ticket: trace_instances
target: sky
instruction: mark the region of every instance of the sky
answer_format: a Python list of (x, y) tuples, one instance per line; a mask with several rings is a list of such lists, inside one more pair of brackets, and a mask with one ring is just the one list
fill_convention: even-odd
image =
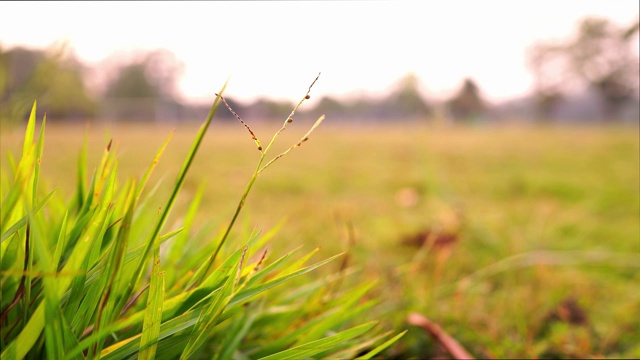
[(112, 2), (0, 2), (0, 46), (7, 48), (18, 46), (45, 48), (65, 41), (74, 55), (88, 65), (100, 68), (106, 58), (139, 50), (168, 49), (184, 64), (178, 85), (183, 100), (210, 101), (228, 78), (226, 94), (242, 101), (252, 101), (260, 97), (295, 100), (305, 93), (312, 80), (321, 72), (320, 79), (313, 88), (312, 96), (332, 96), (344, 98), (355, 96), (378, 96), (390, 90), (404, 76), (411, 73), (418, 77), (423, 95), (441, 99), (455, 91), (466, 77), (476, 80), (486, 99), (496, 102), (525, 95), (531, 91), (533, 79), (526, 65), (527, 49), (536, 41), (561, 40), (571, 36), (578, 22), (586, 16), (600, 16), (628, 26), (639, 16), (638, 0), (495, 1), (452, 1), (261, 1), (257, 2), (211, 1), (180, 2), (174, 1)]

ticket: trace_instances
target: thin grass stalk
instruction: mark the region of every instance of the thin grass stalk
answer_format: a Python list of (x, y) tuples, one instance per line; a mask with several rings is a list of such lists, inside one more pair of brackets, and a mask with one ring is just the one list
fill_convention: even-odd
[(310, 97), (310, 92), (312, 88), (319, 78), (320, 72), (309, 87), (304, 97), (299, 101), (290, 114), (285, 120), (281, 128), (274, 134), (269, 143), (265, 149), (265, 154), (269, 150), (280, 133), (286, 129), (287, 124), (293, 122), (293, 117), (295, 113), (305, 100), (308, 100)]
[[(253, 139), (256, 143), (261, 154), (254, 172), (250, 180), (246, 186), (242, 196), (237, 206), (233, 216), (223, 235), (220, 240), (216, 249), (205, 266), (202, 272), (199, 271), (194, 277), (193, 285), (197, 284), (209, 271), (216, 259), (221, 249), (225, 243), (246, 201), (246, 199), (258, 176), (263, 170), (275, 161), (286, 154), (293, 148), (301, 145), (301, 143), (307, 140), (309, 135), (320, 123), (324, 117), (323, 115), (305, 135), (302, 140), (285, 152), (273, 159), (263, 167), (262, 166), (266, 155), (280, 133), (285, 130), (286, 126), (293, 121), (293, 117), (295, 113), (305, 100), (310, 98), (310, 91), (319, 78), (320, 72), (308, 88), (307, 92), (296, 105), (279, 130), (274, 134), (266, 148), (263, 149), (260, 142), (257, 138), (254, 133), (244, 121), (230, 108), (225, 100), (225, 103), (234, 116), (245, 126), (250, 133)], [(220, 99), (223, 96), (218, 95)]]
[[(165, 223), (169, 213), (172, 208), (178, 193), (181, 188), (185, 178), (199, 147), (220, 103), (220, 99), (218, 96), (213, 104), (205, 121), (199, 130), (181, 170), (180, 171), (176, 183), (159, 219), (147, 243), (133, 276), (129, 282), (126, 288), (125, 294), (132, 294), (135, 286), (142, 276), (144, 266), (149, 253), (157, 239), (160, 232)], [(117, 309), (123, 309), (128, 298), (123, 297)], [(223, 93), (227, 85), (226, 81), (219, 93)]]

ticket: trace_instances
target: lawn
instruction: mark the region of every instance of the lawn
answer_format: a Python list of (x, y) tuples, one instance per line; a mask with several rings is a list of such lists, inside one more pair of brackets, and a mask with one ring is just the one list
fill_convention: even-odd
[[(419, 312), (438, 324), (477, 357), (640, 357), (639, 285), (640, 251), (640, 145), (637, 126), (495, 126), (437, 127), (414, 123), (369, 125), (341, 124), (339, 119), (328, 119), (312, 135), (310, 140), (260, 175), (228, 243), (235, 248), (255, 228), (266, 232), (284, 222), (274, 241), (276, 253), (302, 246), (307, 250), (320, 246), (323, 258), (349, 249), (348, 262), (359, 271), (354, 281), (379, 280), (371, 295), (380, 297), (380, 304), (367, 315), (382, 319), (385, 327), (411, 330), (385, 355), (403, 357), (439, 354), (437, 344), (421, 330), (405, 323), (408, 313)], [(218, 234), (227, 225), (260, 154), (241, 124), (214, 122), (198, 154), (174, 213), (174, 220), (187, 210), (189, 194), (205, 191), (197, 224)], [(43, 162), (43, 177), (69, 195), (74, 191), (77, 155), (87, 134), (90, 169), (97, 165), (102, 150), (112, 137), (119, 159), (119, 177), (140, 176), (173, 127), (166, 125), (100, 125), (58, 124), (48, 123)], [(197, 130), (197, 126), (179, 125), (150, 182), (161, 182), (154, 198), (163, 203)], [(3, 131), (1, 147), (2, 171), (8, 169), (7, 151), (17, 154), (24, 130)], [(282, 150), (299, 139), (308, 126), (293, 122), (278, 141)], [(251, 125), (257, 136), (265, 141), (277, 128), (259, 123)], [(432, 235), (420, 237), (427, 230)]]

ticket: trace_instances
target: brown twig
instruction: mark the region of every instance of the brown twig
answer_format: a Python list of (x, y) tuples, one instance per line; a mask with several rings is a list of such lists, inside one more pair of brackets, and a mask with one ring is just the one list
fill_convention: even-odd
[(456, 360), (463, 359), (474, 359), (457, 341), (443, 330), (437, 325), (419, 313), (412, 313), (408, 316), (407, 320), (409, 324), (423, 328), (427, 332)]

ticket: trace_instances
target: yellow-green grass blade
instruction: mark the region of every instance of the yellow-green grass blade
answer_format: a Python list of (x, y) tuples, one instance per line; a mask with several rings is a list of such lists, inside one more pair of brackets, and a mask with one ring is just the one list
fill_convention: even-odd
[[(82, 253), (82, 257), (79, 256), (75, 259), (78, 263), (78, 270), (80, 275), (74, 278), (70, 291), (69, 302), (65, 310), (65, 313), (75, 333), (81, 332), (88, 323), (88, 319), (94, 315), (93, 312), (88, 313), (79, 311), (80, 307), (80, 302), (84, 297), (86, 287), (85, 282), (88, 271), (94, 264), (102, 244), (102, 240), (109, 224), (109, 220), (113, 211), (113, 207), (109, 205), (113, 197), (116, 175), (115, 171), (110, 174), (104, 185), (104, 191), (102, 195), (98, 200), (100, 205), (100, 210), (92, 223), (92, 233), (87, 233), (83, 241), (78, 241), (75, 247), (86, 247)], [(84, 303), (87, 309), (93, 309), (92, 304), (98, 301), (98, 294), (94, 291), (88, 293), (89, 297), (85, 299)], [(102, 285), (106, 282), (103, 280)]]
[[(6, 243), (1, 255), (1, 270), (4, 272), (9, 271), (13, 268), (19, 266), (18, 262), (19, 251), (21, 248), (20, 233), (15, 232), (11, 238)], [(3, 276), (2, 281), (2, 292), (0, 292), (0, 299), (1, 304), (0, 308), (4, 309), (9, 303), (17, 290), (18, 282), (17, 277), (11, 276)]]
[(149, 294), (144, 319), (138, 359), (145, 360), (150, 360), (155, 358), (157, 345), (159, 340), (160, 326), (162, 315), (162, 311), (164, 288), (164, 272), (160, 272), (160, 250), (159, 245), (157, 242), (154, 252), (153, 264)]
[(36, 114), (37, 104), (35, 100), (28, 119), (28, 120), (24, 138), (22, 153), (22, 157), (24, 158), (28, 156), (30, 152), (34, 139), (35, 132)]
[[(105, 270), (106, 266), (106, 262), (104, 263), (101, 262), (89, 270), (86, 277), (85, 286), (89, 286), (95, 282), (104, 271), (107, 271), (108, 274), (110, 270)], [(143, 246), (139, 246), (127, 252), (125, 256), (123, 265), (129, 264), (135, 260), (139, 257), (143, 250)], [(182, 231), (182, 229), (177, 229), (160, 237), (160, 242), (161, 244)]]
[[(228, 275), (228, 269), (236, 268), (236, 264), (237, 264), (241, 257), (245, 255), (245, 251), (252, 246), (258, 238), (258, 234), (253, 234), (245, 246), (237, 250), (211, 274), (203, 281), (200, 287), (209, 288), (220, 282), (221, 278)], [(186, 288), (190, 288), (195, 284), (191, 283)], [(205, 266), (203, 264), (198, 271), (201, 271)], [(197, 277), (198, 272), (192, 277)]]
[[(176, 237), (171, 246), (167, 256), (167, 260), (172, 266), (176, 266), (182, 262), (183, 252), (190, 235), (189, 231), (185, 231), (180, 236)], [(191, 202), (183, 221), (183, 227), (187, 229), (191, 228), (194, 222), (204, 193), (205, 187), (203, 183), (198, 189)], [(169, 289), (175, 279), (167, 279)]]
[[(302, 333), (297, 342), (307, 342), (318, 338), (328, 331), (335, 328), (349, 319), (371, 308), (377, 301), (371, 300), (359, 305), (357, 304), (371, 288), (373, 284), (369, 283), (356, 287), (343, 296), (337, 299), (340, 301), (333, 301), (337, 304), (324, 304), (320, 301), (309, 301), (305, 307), (315, 312), (317, 308), (333, 309), (335, 311), (327, 311), (318, 317), (315, 324)], [(324, 294), (319, 292), (321, 298)]]
[(280, 294), (279, 301), (283, 303), (295, 303), (298, 299), (313, 296), (316, 292), (323, 291), (326, 293), (328, 286), (335, 286), (335, 283), (344, 279), (356, 273), (358, 269), (350, 268), (343, 272), (330, 274), (325, 277), (301, 284), (294, 289)]
[(371, 350), (375, 345), (384, 339), (388, 338), (394, 331), (387, 331), (387, 332), (365, 339), (358, 339), (358, 341), (354, 341), (352, 346), (342, 349), (336, 352), (332, 352), (325, 355), (323, 354), (324, 358), (347, 359), (354, 359), (360, 354), (367, 354), (375, 349)]
[[(134, 197), (135, 181), (130, 181), (125, 202), (127, 208), (114, 242), (109, 249), (109, 257), (106, 265), (102, 273), (106, 275), (107, 283), (102, 293), (96, 323), (95, 331), (99, 331), (103, 321), (107, 323), (111, 321), (112, 317), (112, 311), (115, 304), (114, 297), (118, 295), (115, 286), (116, 281), (123, 268), (125, 261), (127, 241), (128, 241), (134, 210)], [(97, 348), (101, 348), (102, 344), (100, 341)], [(93, 268), (98, 272), (99, 266)], [(95, 276), (97, 275), (90, 272), (90, 276)]]
[(46, 122), (46, 115), (45, 115), (42, 122), (38, 142), (36, 148), (36, 157), (34, 166), (32, 196), (32, 206), (34, 207), (36, 206), (38, 191), (38, 187), (40, 171), (40, 167), (44, 142), (44, 134)]
[(77, 180), (75, 198), (76, 206), (76, 212), (79, 213), (83, 207), (86, 197), (86, 189), (85, 189), (87, 178), (87, 154), (88, 148), (87, 135), (85, 134), (83, 145), (81, 148), (77, 164)]
[(67, 242), (68, 241), (66, 235), (68, 216), (68, 212), (65, 213), (62, 219), (54, 253), (52, 260), (53, 270), (57, 272), (60, 262), (61, 258)]
[[(23, 154), (20, 162), (18, 174), (30, 174), (21, 179), (18, 175), (15, 188), (20, 190), (23, 199), (21, 208), (28, 212), (34, 210), (30, 209), (35, 206), (37, 201), (37, 189), (44, 134), (46, 118), (43, 120), (38, 143), (34, 147), (35, 117), (36, 107), (34, 103), (27, 128), (23, 146)], [(32, 276), (26, 275), (22, 279), (24, 291), (22, 297), (23, 306), (22, 309), (22, 324), (25, 325), (30, 315), (30, 309), (32, 302), (31, 292), (32, 288)], [(30, 227), (27, 222), (24, 240), (25, 244), (24, 248), (25, 264), (24, 270), (28, 274), (32, 273), (34, 261), (34, 248), (30, 234)], [(17, 211), (12, 213), (14, 218), (19, 218), (19, 212)], [(9, 206), (13, 209), (13, 203)], [(15, 201), (20, 201), (17, 197)], [(17, 224), (21, 221), (17, 219)], [(2, 225), (6, 225), (5, 221)]]
[[(178, 174), (176, 182), (159, 218), (148, 240), (141, 257), (131, 279), (128, 284), (125, 293), (132, 293), (135, 286), (138, 282), (142, 275), (146, 259), (155, 240), (158, 236), (172, 208), (178, 193), (180, 190), (199, 147), (220, 103), (220, 98), (217, 96), (205, 121), (197, 134), (190, 151), (189, 151), (181, 169)], [(127, 298), (123, 297), (123, 301), (119, 304), (118, 308), (122, 308)], [(222, 94), (228, 83), (225, 83), (219, 93)]]
[[(3, 232), (11, 224), (23, 216), (23, 207), (27, 204), (31, 204), (32, 199), (33, 173), (35, 170), (35, 162), (36, 156), (35, 152), (34, 137), (36, 117), (36, 103), (34, 102), (29, 118), (25, 132), (21, 158), (19, 162), (15, 173), (13, 185), (9, 190), (2, 202), (0, 209), (1, 214), (0, 221), (0, 232)], [(26, 199), (23, 204), (19, 201), (21, 196)]]
[[(19, 220), (15, 223), (2, 234), (0, 241), (3, 241), (14, 234), (23, 227), (27, 224), (28, 216), (25, 215)], [(54, 194), (56, 191), (55, 189), (48, 194), (46, 196), (42, 201), (34, 206), (34, 212), (36, 213), (40, 211), (44, 207)]]
[(357, 358), (359, 360), (367, 360), (372, 358), (379, 353), (390, 346), (406, 334), (407, 330), (405, 330), (382, 344), (378, 346), (369, 352)]
[[(44, 330), (45, 350), (48, 358), (54, 359), (59, 359), (63, 357), (66, 349), (73, 347), (77, 342), (77, 340), (70, 330), (65, 320), (60, 307), (60, 298), (57, 277), (53, 276), (43, 276), (42, 280), (43, 284), (44, 306), (45, 325)], [(35, 217), (39, 214), (33, 214), (30, 218), (30, 223), (34, 224), (31, 228), (34, 250), (37, 260), (39, 270), (46, 274), (55, 274), (57, 271), (57, 262), (62, 251), (64, 232), (60, 233), (52, 256), (49, 250), (51, 246), (47, 242), (45, 229), (40, 228), (46, 223), (42, 220)], [(63, 221), (66, 222), (66, 217)]]
[[(31, 315), (27, 323), (19, 334), (2, 352), (2, 359), (22, 359), (35, 343), (43, 329), (45, 321), (44, 310), (44, 304), (40, 303), (37, 308)], [(66, 273), (73, 274), (81, 274), (80, 267), (90, 248), (90, 241), (103, 225), (100, 220), (105, 221), (107, 208), (103, 206), (92, 221), (88, 223), (88, 227), (82, 238), (88, 241), (81, 240), (76, 243), (63, 269)], [(60, 298), (66, 291), (73, 281), (68, 277), (58, 277), (58, 281), (56, 289)], [(65, 317), (70, 316), (66, 312)]]
[(349, 329), (328, 337), (318, 340), (306, 343), (268, 356), (262, 357), (261, 360), (286, 360), (291, 359), (291, 360), (307, 358), (319, 353), (329, 350), (363, 334), (372, 329), (378, 322), (370, 322)]
[[(35, 161), (32, 153), (30, 153), (21, 158), (16, 171), (13, 183), (10, 185), (9, 190), (2, 201), (2, 205), (0, 208), (1, 215), (0, 222), (0, 232), (4, 232), (5, 229), (24, 216), (24, 205), (30, 204), (29, 197), (30, 193), (29, 186), (32, 180), (32, 176), (34, 169), (33, 163)], [(20, 200), (26, 198), (26, 202)]]
[(219, 317), (227, 306), (236, 287), (241, 273), (244, 259), (247, 249), (246, 245), (243, 249), (242, 256), (227, 271), (227, 279), (210, 303), (201, 314), (193, 330), (185, 348), (180, 357), (182, 359), (187, 359), (201, 346), (210, 334), (217, 323)]
[(44, 305), (42, 302), (33, 313), (19, 335), (4, 348), (0, 354), (0, 358), (3, 360), (22, 360), (35, 344), (39, 337), (44, 327), (45, 320), (44, 311)]
[[(82, 273), (81, 269), (87, 269), (86, 259), (95, 239), (101, 235), (106, 227), (107, 216), (109, 209), (108, 207), (102, 207), (96, 211), (95, 211), (87, 223), (86, 231), (80, 234), (80, 238), (73, 247), (71, 253), (64, 266), (63, 270), (73, 273), (77, 273), (83, 277), (86, 277), (86, 273)], [(76, 293), (72, 289), (69, 296), (74, 302), (73, 297), (81, 294), (78, 289)], [(85, 286), (82, 282), (74, 286)], [(76, 276), (74, 283), (79, 281)], [(69, 308), (70, 304), (67, 304), (67, 308)]]
[[(319, 248), (315, 248), (315, 249), (306, 255), (302, 257), (295, 262), (289, 265), (289, 266), (282, 270), (282, 275), (288, 274), (298, 270), (300, 268), (315, 254), (319, 251)], [(339, 256), (343, 254), (338, 255)]]
[[(32, 278), (31, 274), (33, 270), (33, 261), (34, 247), (32, 241), (31, 236), (25, 236), (25, 254), (26, 262), (24, 281), (24, 293), (22, 297), (23, 305), (22, 322), (24, 326), (28, 320), (30, 315), (31, 293)], [(28, 225), (26, 234), (29, 234), (30, 227)]]
[(136, 192), (136, 196), (135, 203), (138, 203), (142, 194), (153, 171), (158, 163), (162, 155), (168, 144), (172, 138), (174, 133), (172, 130), (160, 148), (156, 153), (152, 162), (147, 169), (142, 179), (139, 184)]
[[(201, 309), (185, 313), (183, 316), (176, 317), (168, 321), (161, 324), (160, 329), (160, 334), (158, 338), (160, 342), (159, 347), (163, 344), (164, 340), (176, 334), (182, 333), (192, 327), (193, 327), (201, 313)], [(129, 338), (120, 341), (104, 349), (101, 355), (101, 359), (121, 359), (126, 358), (136, 353), (140, 347), (140, 333)], [(130, 325), (129, 321), (123, 321), (113, 328), (123, 328)], [(81, 348), (73, 350), (72, 355), (79, 353)], [(80, 344), (80, 347), (85, 344), (83, 339)], [(187, 339), (185, 336), (184, 340), (185, 344)], [(106, 329), (101, 331), (105, 333)], [(190, 334), (187, 331), (187, 336)], [(185, 345), (181, 344), (183, 348)]]
[(225, 336), (220, 343), (218, 347), (220, 350), (213, 359), (227, 360), (231, 360), (235, 351), (241, 343), (242, 339), (245, 337), (255, 320), (258, 314), (253, 309), (244, 310), (243, 316), (237, 317), (236, 321), (225, 332)]
[[(190, 310), (202, 305), (203, 301), (210, 297), (220, 289), (215, 287), (220, 285), (229, 275), (221, 271), (216, 271), (212, 275), (218, 274), (217, 278), (211, 280), (212, 286), (206, 287), (200, 287), (181, 292), (170, 298), (164, 300), (163, 307), (163, 320), (167, 320), (175, 316), (181, 315)], [(130, 315), (127, 319), (127, 326), (142, 322), (144, 311), (140, 311)], [(233, 262), (238, 262), (242, 254), (241, 248), (225, 264), (221, 265), (219, 269), (228, 269), (233, 266)], [(91, 281), (92, 275), (88, 275), (87, 284)], [(139, 249), (135, 252), (139, 254), (143, 250)], [(115, 332), (121, 327), (116, 327)]]
[[(271, 275), (275, 270), (281, 266), (284, 266), (286, 260), (290, 258), (294, 253), (298, 251), (301, 247), (299, 247), (291, 251), (286, 254), (278, 259), (269, 264), (262, 269), (260, 269), (249, 277), (247, 278), (246, 282), (245, 287), (250, 287), (257, 283), (267, 275)], [(315, 253), (315, 249), (312, 253)]]
[[(196, 310), (190, 311), (180, 316), (175, 317), (161, 324), (158, 347), (156, 357), (166, 359), (177, 359), (184, 348), (191, 333), (189, 329), (193, 327), (203, 310), (201, 308)], [(133, 355), (138, 351), (140, 342), (140, 333), (110, 346), (102, 352), (102, 359), (107, 360), (128, 358)], [(230, 317), (238, 313), (236, 310), (231, 312), (225, 312), (218, 320), (218, 324), (226, 320)], [(131, 326), (131, 321), (123, 321), (113, 328), (113, 331)], [(75, 355), (81, 352), (80, 346), (70, 352), (71, 355)], [(84, 339), (79, 345), (82, 346), (86, 344)], [(164, 353), (170, 346), (172, 351)]]
[(83, 207), (80, 209), (79, 214), (83, 214), (89, 211), (93, 207), (97, 207), (100, 205), (99, 201), (101, 196), (103, 196), (103, 187), (105, 182), (111, 171), (111, 165), (113, 156), (111, 150), (112, 143), (110, 140), (104, 151), (101, 159), (99, 165), (94, 172), (89, 190), (83, 203)]
[[(295, 323), (301, 318), (307, 318), (308, 320), (293, 330), (265, 343), (258, 352), (251, 355), (258, 357), (293, 346), (297, 344), (305, 343), (319, 339), (328, 332), (337, 328), (337, 327), (350, 319), (359, 315), (371, 308), (377, 301), (371, 300), (359, 305), (355, 306), (357, 301), (359, 301), (370, 286), (367, 286), (342, 297), (341, 300), (347, 300), (345, 304), (328, 304), (324, 305), (306, 301), (289, 314), (291, 323)], [(289, 322), (284, 321), (286, 326), (290, 327)], [(324, 309), (319, 313), (318, 309)], [(282, 321), (284, 315), (279, 319)]]
[(240, 291), (234, 296), (229, 305), (230, 307), (241, 303), (261, 293), (295, 277), (305, 274), (336, 259), (343, 254), (338, 254), (329, 258), (304, 268), (298, 270), (283, 276), (280, 276), (263, 284), (257, 285), (254, 288), (247, 284), (246, 288)]

